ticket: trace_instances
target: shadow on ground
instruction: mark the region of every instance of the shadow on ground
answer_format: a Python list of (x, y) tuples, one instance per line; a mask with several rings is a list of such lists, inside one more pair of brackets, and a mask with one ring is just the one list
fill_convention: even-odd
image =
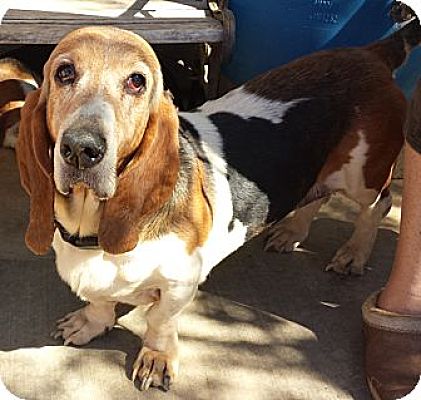
[[(369, 269), (363, 277), (341, 277), (333, 273), (322, 272), (324, 267), (342, 243), (352, 233), (352, 224), (329, 219), (322, 219), (315, 222), (309, 239), (299, 251), (283, 255), (262, 252), (263, 239), (261, 238), (245, 246), (242, 251), (232, 256), (214, 270), (207, 282), (203, 285), (202, 290), (248, 307), (250, 313), (255, 311), (254, 320), (249, 321), (257, 325), (262, 311), (298, 324), (313, 334), (312, 338), (295, 341), (296, 349), (302, 356), (301, 367), (318, 374), (328, 384), (335, 385), (352, 398), (359, 399), (367, 398), (362, 367), (363, 361), (363, 346), (361, 328), (360, 306), (368, 295), (382, 286), (386, 280), (391, 265), (397, 234), (386, 229), (379, 232), (377, 243), (369, 264)], [(237, 319), (230, 315), (225, 315), (218, 309), (213, 313), (206, 314), (235, 326)], [(278, 337), (271, 344), (273, 349), (268, 349), (268, 354), (276, 355), (275, 348), (285, 346), (285, 340)], [(270, 335), (272, 326), (260, 327)], [(276, 364), (281, 369), (283, 362), (281, 355)], [(275, 326), (280, 322), (274, 322)]]

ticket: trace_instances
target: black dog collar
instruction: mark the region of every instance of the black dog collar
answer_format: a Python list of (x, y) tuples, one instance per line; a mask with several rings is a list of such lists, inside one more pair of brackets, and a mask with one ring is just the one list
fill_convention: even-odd
[(68, 243), (76, 247), (84, 249), (99, 249), (99, 242), (97, 236), (89, 236), (81, 237), (78, 235), (71, 235), (58, 221), (54, 221), (60, 233), (63, 240)]

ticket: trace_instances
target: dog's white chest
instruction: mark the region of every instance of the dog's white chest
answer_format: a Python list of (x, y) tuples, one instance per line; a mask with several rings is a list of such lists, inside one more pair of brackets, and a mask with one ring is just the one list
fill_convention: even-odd
[(201, 267), (200, 258), (196, 253), (189, 255), (186, 250), (185, 243), (173, 233), (159, 239), (141, 243), (132, 251), (118, 255), (111, 255), (101, 250), (81, 249), (71, 245), (62, 239), (60, 233), (56, 231), (53, 243), (53, 247), (56, 253), (56, 264), (59, 275), (71, 288), (81, 298), (91, 301), (119, 301), (137, 305), (142, 303), (145, 291), (158, 288), (172, 284), (196, 284), (199, 276)]

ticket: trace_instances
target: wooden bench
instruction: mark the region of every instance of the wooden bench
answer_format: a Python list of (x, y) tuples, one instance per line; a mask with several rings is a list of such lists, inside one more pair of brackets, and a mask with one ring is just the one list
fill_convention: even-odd
[(13, 7), (9, 8), (0, 3), (0, 45), (47, 44), (55, 44), (67, 33), (79, 27), (91, 25), (100, 25), (115, 26), (130, 30), (140, 35), (152, 44), (208, 43), (212, 48), (209, 65), (210, 98), (216, 96), (221, 63), (230, 55), (234, 40), (234, 20), (231, 13), (227, 8), (226, 0), (112, 0), (105, 1), (91, 0), (43, 0), (38, 2), (29, 0), (16, 0), (7, 3)]

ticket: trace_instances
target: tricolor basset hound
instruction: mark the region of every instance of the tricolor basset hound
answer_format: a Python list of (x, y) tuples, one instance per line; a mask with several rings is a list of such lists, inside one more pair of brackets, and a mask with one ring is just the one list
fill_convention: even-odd
[(14, 148), (18, 136), (20, 115), (20, 111), (23, 106), (27, 94), (32, 91), (38, 88), (38, 84), (33, 74), (28, 70), (17, 60), (9, 58), (0, 59), (0, 144), (5, 147)]
[[(362, 210), (353, 236), (334, 260), (334, 269), (344, 273), (349, 267), (359, 274), (370, 252), (378, 224), (391, 205), (388, 188), (392, 166), (402, 144), (406, 102), (392, 77), (392, 71), (404, 61), (408, 50), (420, 36), (419, 26), (407, 26), (404, 30), (387, 39), (367, 47), (323, 52), (305, 57), (266, 74), (191, 112), (177, 114), (170, 95), (164, 91), (160, 65), (151, 47), (136, 34), (114, 28), (90, 27), (71, 32), (58, 44), (45, 66), (43, 85), (29, 95), (23, 110), (17, 152), (22, 184), (30, 196), (30, 219), (25, 242), (37, 254), (46, 253), (52, 244), (55, 251), (58, 274), (88, 304), (58, 321), (56, 335), (67, 344), (83, 345), (114, 326), (116, 302), (149, 306), (146, 316), (147, 326), (142, 348), (134, 364), (133, 379), (139, 379), (141, 390), (153, 385), (168, 389), (178, 373), (178, 348), (177, 317), (194, 297), (198, 286), (214, 266), (271, 223), (274, 231), (268, 245), (281, 250), (290, 250), (293, 243), (304, 239), (313, 216), (324, 194), (341, 191), (360, 204)], [(315, 198), (319, 200), (298, 211), (291, 221), (277, 224), (289, 211)]]

